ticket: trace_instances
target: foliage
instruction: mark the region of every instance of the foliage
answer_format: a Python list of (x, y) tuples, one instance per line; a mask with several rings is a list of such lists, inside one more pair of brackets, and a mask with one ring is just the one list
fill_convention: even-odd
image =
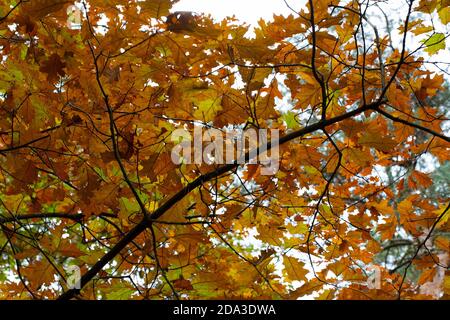
[[(258, 299), (295, 299), (307, 296), (322, 299), (424, 299), (449, 297), (450, 229), (448, 192), (430, 192), (438, 178), (421, 169), (420, 164), (425, 155), (448, 174), (449, 142), (446, 110), (433, 97), (443, 89), (444, 75), (430, 71), (430, 65), (443, 66), (435, 59), (446, 47), (450, 2), (445, 0), (405, 1), (401, 24), (390, 28), (399, 32), (400, 41), (371, 21), (368, 11), (376, 9), (380, 0), (310, 0), (306, 7), (286, 17), (275, 15), (272, 21), (260, 21), (252, 37), (246, 36), (250, 27), (231, 18), (218, 22), (205, 15), (170, 11), (175, 0), (82, 1), (80, 27), (67, 22), (74, 19), (73, 1), (58, 0), (14, 1), (0, 3), (0, 249), (0, 297), (4, 299), (56, 298), (109, 299), (235, 298)], [(280, 170), (274, 175), (261, 175), (259, 165), (174, 164), (169, 160), (172, 148), (171, 133), (179, 127), (192, 131), (200, 123), (218, 128), (236, 127), (280, 129)], [(81, 290), (67, 288), (70, 266), (81, 267)], [(381, 270), (381, 288), (372, 288), (368, 283), (373, 265)], [(416, 49), (406, 46), (411, 36), (418, 44)], [(288, 110), (279, 107), (280, 101), (288, 101)]]

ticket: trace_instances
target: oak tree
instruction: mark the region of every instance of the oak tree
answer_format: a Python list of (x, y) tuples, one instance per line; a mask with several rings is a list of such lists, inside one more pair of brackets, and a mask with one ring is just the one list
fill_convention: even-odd
[[(232, 298), (251, 299), (294, 299), (305, 297), (324, 299), (415, 299), (448, 298), (450, 293), (450, 218), (448, 192), (426, 192), (435, 185), (432, 169), (447, 166), (450, 155), (448, 112), (434, 97), (443, 90), (445, 66), (437, 57), (446, 50), (450, 18), (449, 0), (403, 0), (400, 21), (389, 21), (385, 6), (395, 1), (363, 0), (309, 0), (303, 8), (287, 2), (293, 14), (260, 21), (254, 30), (232, 17), (219, 21), (201, 13), (173, 12), (174, 0), (82, 0), (13, 0), (0, 3), (0, 299), (195, 299)], [(191, 133), (198, 126), (223, 130), (248, 128), (280, 130), (280, 138), (265, 146), (279, 145), (279, 171), (263, 176), (260, 164), (172, 163), (170, 154), (176, 143), (170, 136), (180, 127)], [(75, 266), (81, 269), (80, 289), (68, 286)], [(374, 273), (381, 281), (373, 286)]]

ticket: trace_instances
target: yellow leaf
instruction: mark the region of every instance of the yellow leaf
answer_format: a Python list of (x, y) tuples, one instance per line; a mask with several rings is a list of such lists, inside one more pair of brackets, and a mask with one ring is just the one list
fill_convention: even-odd
[(149, 16), (158, 18), (162, 16), (166, 16), (169, 14), (169, 10), (172, 6), (174, 1), (170, 0), (154, 0), (148, 1), (149, 0), (140, 2), (139, 3), (144, 13), (149, 15)]
[(283, 256), (283, 261), (285, 269), (284, 270), (286, 274), (288, 279), (292, 281), (302, 281), (302, 280), (306, 281), (306, 274), (309, 272), (304, 268), (305, 264), (295, 258), (287, 256)]
[[(439, 221), (436, 226), (439, 227), (443, 225), (447, 222), (450, 217), (450, 210), (447, 210), (445, 214), (443, 215)], [(434, 213), (437, 215), (435, 216), (440, 216), (445, 209), (444, 205), (443, 207), (442, 205), (439, 209), (434, 211)]]
[(444, 290), (446, 294), (450, 294), (450, 276), (446, 276), (444, 279)]
[(293, 235), (305, 234), (308, 230), (309, 229), (307, 225), (305, 223), (301, 222), (296, 222), (298, 223), (294, 226), (290, 224), (287, 226), (287, 230)]
[(448, 24), (450, 21), (450, 7), (444, 7), (438, 11), (438, 14), (440, 19), (443, 24)]

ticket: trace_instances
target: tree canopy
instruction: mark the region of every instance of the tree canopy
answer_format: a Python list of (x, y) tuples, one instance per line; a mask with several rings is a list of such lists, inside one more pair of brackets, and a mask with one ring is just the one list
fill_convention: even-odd
[[(288, 5), (293, 14), (260, 21), (254, 30), (232, 17), (219, 21), (200, 13), (172, 11), (174, 0), (83, 0), (78, 2), (62, 0), (13, 0), (0, 3), (0, 299), (205, 299), (228, 298), (253, 299), (448, 299), (450, 292), (450, 221), (448, 184), (449, 136), (449, 105), (442, 99), (447, 64), (438, 61), (449, 37), (450, 0), (404, 0), (400, 21), (390, 21), (386, 5), (394, 1), (366, 0), (309, 0), (304, 7), (280, 0), (280, 5)], [(271, 175), (261, 174), (261, 164), (173, 163), (170, 155), (176, 143), (171, 136), (180, 127), (192, 133), (197, 127), (225, 130), (249, 128), (279, 130), (280, 137), (267, 146), (279, 145), (279, 170)], [(80, 268), (80, 288), (69, 286), (72, 271)], [(373, 286), (374, 273), (380, 282)]]

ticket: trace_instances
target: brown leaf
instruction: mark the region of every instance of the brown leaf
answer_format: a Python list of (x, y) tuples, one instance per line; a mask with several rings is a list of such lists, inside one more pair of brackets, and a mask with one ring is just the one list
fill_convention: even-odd
[(54, 53), (47, 60), (42, 63), (39, 70), (42, 72), (47, 74), (47, 78), (49, 82), (54, 82), (59, 79), (59, 76), (63, 77), (67, 73), (62, 69), (66, 67), (66, 65), (60, 58), (58, 54)]

